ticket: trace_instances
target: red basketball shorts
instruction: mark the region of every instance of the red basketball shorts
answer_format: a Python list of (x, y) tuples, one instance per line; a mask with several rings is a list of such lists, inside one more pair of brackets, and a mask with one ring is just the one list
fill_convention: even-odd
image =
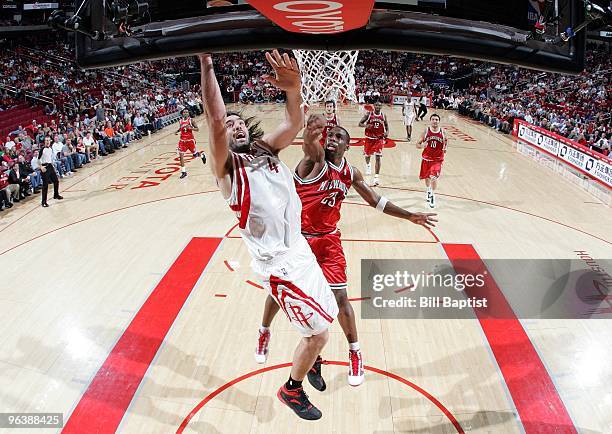
[(367, 156), (378, 155), (382, 156), (382, 152), (385, 139), (383, 138), (379, 138), (375, 139), (371, 138), (365, 138), (364, 147), (364, 154)]
[(332, 290), (343, 289), (347, 289), (347, 277), (346, 273), (347, 265), (343, 249), (340, 238), (340, 231), (337, 230), (335, 233), (318, 236), (308, 237), (306, 238), (313, 252), (322, 271)]
[(188, 139), (186, 140), (180, 140), (178, 146), (178, 152), (183, 153), (191, 152), (192, 154), (195, 153), (195, 139)]
[(438, 178), (440, 177), (442, 165), (443, 161), (432, 161), (422, 160), (421, 165), (419, 179)]

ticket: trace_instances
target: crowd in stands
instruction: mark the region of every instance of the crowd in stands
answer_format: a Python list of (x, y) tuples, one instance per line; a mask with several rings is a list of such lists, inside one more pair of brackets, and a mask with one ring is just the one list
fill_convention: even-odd
[[(199, 65), (195, 57), (176, 58), (105, 70), (81, 71), (73, 61), (74, 51), (65, 44), (55, 43), (50, 45), (25, 48), (21, 46), (3, 53), (0, 65), (0, 138), (0, 209), (36, 192), (40, 186), (40, 173), (36, 161), (37, 152), (46, 137), (50, 137), (57, 160), (55, 164), (59, 176), (68, 176), (93, 160), (115, 152), (147, 134), (153, 134), (164, 126), (164, 118), (186, 106), (193, 115), (201, 114), (202, 109), (198, 85), (184, 87), (168, 86), (168, 77), (177, 75), (177, 71), (199, 73)], [(361, 51), (356, 68), (357, 95), (360, 103), (379, 101), (390, 103), (394, 94), (427, 95), (435, 108), (455, 109), (504, 133), (510, 132), (516, 117), (574, 140), (598, 152), (609, 154), (612, 141), (611, 111), (612, 68), (608, 51), (588, 47), (585, 72), (574, 77), (455, 58), (380, 51)], [(285, 95), (261, 77), (272, 72), (262, 52), (244, 52), (216, 55), (216, 68), (225, 101), (246, 103), (284, 102)], [(26, 92), (33, 99), (29, 100), (37, 117), (3, 130), (3, 119), (12, 112), (21, 113)]]
[[(396, 94), (427, 95), (435, 108), (455, 109), (504, 133), (510, 133), (516, 117), (576, 141), (604, 155), (609, 154), (612, 141), (611, 113), (612, 109), (612, 69), (610, 52), (590, 45), (587, 50), (585, 71), (577, 76), (547, 73), (511, 66), (492, 64), (457, 58), (382, 51), (362, 51), (359, 56), (355, 72), (358, 103), (373, 103), (376, 99), (388, 104)], [(282, 101), (284, 96), (260, 78), (270, 71), (264, 56), (258, 52), (223, 54), (216, 57), (217, 68), (226, 102), (256, 103)], [(197, 64), (192, 60), (181, 60), (181, 67), (197, 69)]]
[[(447, 95), (453, 99), (453, 105), (460, 113), (471, 117), (505, 133), (510, 133), (515, 118), (519, 118), (577, 142), (605, 155), (609, 155), (612, 144), (612, 67), (609, 53), (595, 49), (589, 49), (586, 56), (587, 66), (585, 71), (577, 76), (543, 73), (507, 66), (499, 66), (491, 67), (488, 74), (479, 76), (468, 89)], [(435, 100), (437, 105), (448, 104), (448, 97), (440, 92)]]
[[(50, 47), (26, 48), (20, 47), (4, 56), (0, 65), (0, 180), (0, 211), (39, 191), (42, 181), (38, 159), (46, 137), (50, 139), (55, 160), (54, 165), (57, 173), (61, 178), (69, 176), (91, 162), (115, 153), (146, 135), (154, 134), (173, 120), (184, 107), (194, 116), (202, 114), (202, 106), (197, 86), (185, 89), (167, 86), (153, 74), (137, 66), (85, 72), (78, 69), (67, 47), (56, 44)], [(147, 64), (147, 69), (156, 68), (163, 71), (163, 65)], [(23, 111), (33, 115), (24, 119)], [(27, 93), (30, 98), (24, 104), (24, 97)], [(11, 120), (20, 120), (19, 124), (11, 124)]]

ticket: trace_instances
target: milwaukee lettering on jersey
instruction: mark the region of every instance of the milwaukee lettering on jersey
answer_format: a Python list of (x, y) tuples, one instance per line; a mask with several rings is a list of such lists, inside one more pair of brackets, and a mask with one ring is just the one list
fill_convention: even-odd
[(426, 132), (425, 141), (424, 139), (425, 145), (422, 155), (423, 160), (430, 161), (443, 161), (446, 147), (446, 140), (444, 132), (441, 128), (437, 131), (433, 132), (429, 126)]
[(345, 196), (348, 195), (348, 189), (346, 186), (345, 182), (338, 180), (332, 179), (334, 180), (327, 180), (321, 183), (321, 184), (318, 189), (318, 191), (330, 190), (335, 189), (341, 190), (344, 194)]
[(312, 234), (325, 234), (335, 231), (339, 220), (342, 203), (346, 197), (352, 184), (353, 176), (353, 169), (344, 157), (339, 167), (327, 161), (319, 174), (311, 179), (303, 179), (298, 176), (297, 171), (294, 175), (296, 189), (302, 204), (302, 214), (301, 218), (302, 228), (302, 233)]
[(305, 0), (301, 1), (261, 0), (248, 0), (248, 2), (261, 13), (280, 27), (291, 32), (311, 34), (331, 34), (344, 32), (366, 26), (374, 5), (374, 0), (348, 0), (326, 1)]

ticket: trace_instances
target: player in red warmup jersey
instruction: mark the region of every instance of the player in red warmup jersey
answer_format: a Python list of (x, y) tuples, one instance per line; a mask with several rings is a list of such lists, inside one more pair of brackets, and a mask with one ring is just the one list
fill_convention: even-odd
[(389, 129), (386, 117), (382, 112), (382, 103), (377, 101), (374, 105), (374, 111), (366, 113), (359, 123), (359, 127), (365, 127), (365, 139), (364, 150), (366, 165), (366, 175), (371, 175), (371, 168), (370, 159), (373, 154), (376, 158), (375, 169), (375, 174), (372, 186), (379, 186), (379, 176), (381, 164), (382, 151)]
[(175, 133), (177, 136), (180, 132), (180, 137), (177, 150), (179, 154), (181, 169), (181, 179), (186, 177), (187, 173), (184, 161), (184, 154), (187, 152), (191, 152), (195, 158), (201, 155), (203, 163), (206, 163), (206, 157), (204, 152), (197, 152), (195, 147), (196, 143), (193, 131), (199, 131), (199, 129), (195, 122), (190, 117), (188, 109), (183, 109), (181, 113), (181, 117), (179, 121), (179, 128)]
[[(323, 116), (312, 115), (308, 120), (308, 126), (317, 123), (316, 128), (306, 129), (304, 133), (304, 157), (297, 165), (294, 175), (296, 189), (302, 203), (302, 233), (306, 238), (335, 296), (339, 308), (338, 319), (349, 343), (349, 364), (348, 383), (355, 387), (364, 381), (364, 373), (353, 308), (348, 300), (347, 291), (346, 261), (341, 242), (341, 234), (337, 227), (342, 203), (352, 186), (369, 205), (386, 214), (407, 220), (426, 227), (433, 227), (437, 221), (432, 213), (413, 213), (399, 207), (379, 195), (368, 186), (359, 170), (351, 166), (344, 156), (349, 147), (350, 139), (349, 133), (343, 127), (335, 126), (329, 129), (324, 147), (319, 146), (319, 138), (326, 125)], [(257, 363), (264, 363), (267, 359), (270, 336), (270, 325), (279, 308), (272, 298), (267, 298), (255, 356)], [(308, 375), (310, 383), (319, 390), (324, 390), (326, 386), (321, 374), (321, 360), (320, 355)]]
[(321, 142), (320, 143), (323, 147), (326, 140), (328, 131), (334, 126), (340, 125), (340, 121), (337, 115), (336, 110), (336, 104), (334, 100), (329, 100), (325, 102), (325, 109), (324, 118), (325, 116), (326, 125), (323, 131), (322, 136)]
[(430, 117), (431, 124), (426, 130), (417, 145), (418, 150), (424, 147), (419, 178), (425, 181), (427, 189), (427, 198), (426, 200), (431, 209), (435, 207), (435, 197), (434, 192), (437, 187), (437, 182), (440, 176), (447, 145), (447, 139), (442, 128), (440, 126), (440, 116), (433, 113)]

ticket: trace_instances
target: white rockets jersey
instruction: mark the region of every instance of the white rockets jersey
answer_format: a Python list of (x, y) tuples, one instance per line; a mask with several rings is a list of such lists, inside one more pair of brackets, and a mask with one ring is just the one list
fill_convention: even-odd
[(247, 154), (230, 153), (233, 167), (231, 194), (227, 200), (232, 210), (236, 212), (239, 222), (239, 230), (253, 259), (257, 261), (269, 261), (286, 255), (290, 249), (294, 250), (303, 249), (306, 244), (301, 233), (301, 216), (302, 206), (294, 184), (292, 171), (276, 156), (258, 143), (251, 144), (252, 152)]
[(404, 101), (404, 116), (407, 117), (413, 116), (415, 113), (415, 105), (411, 98), (409, 100)]

